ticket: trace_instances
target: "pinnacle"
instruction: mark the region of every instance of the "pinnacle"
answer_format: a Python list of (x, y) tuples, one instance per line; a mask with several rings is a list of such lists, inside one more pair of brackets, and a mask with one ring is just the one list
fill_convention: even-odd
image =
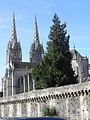
[(34, 33), (34, 41), (35, 43), (39, 43), (39, 38), (38, 29), (37, 22), (37, 18), (35, 14), (35, 20)]
[(15, 14), (13, 12), (13, 20), (11, 32), (11, 38), (10, 38), (12, 42), (15, 42), (13, 43), (17, 42), (17, 37), (16, 32), (15, 19)]

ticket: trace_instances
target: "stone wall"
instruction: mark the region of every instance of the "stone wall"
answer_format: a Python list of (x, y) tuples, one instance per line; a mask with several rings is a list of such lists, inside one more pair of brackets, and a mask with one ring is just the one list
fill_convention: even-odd
[(62, 87), (50, 88), (42, 90), (35, 90), (25, 93), (19, 94), (12, 96), (8, 97), (0, 98), (0, 118), (8, 118), (25, 117), (34, 117), (41, 116), (42, 114), (42, 109), (47, 105), (51, 107), (55, 107), (60, 117), (64, 118), (68, 118), (70, 120), (90, 120), (90, 82), (86, 82), (86, 83), (77, 84), (73, 85), (63, 86)]

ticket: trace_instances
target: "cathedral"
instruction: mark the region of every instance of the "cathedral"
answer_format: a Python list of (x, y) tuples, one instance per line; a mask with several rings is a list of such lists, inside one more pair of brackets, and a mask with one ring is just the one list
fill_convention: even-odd
[[(22, 62), (22, 50), (20, 42), (18, 42), (17, 38), (15, 22), (15, 15), (13, 14), (12, 28), (11, 32), (10, 41), (8, 43), (6, 53), (6, 66), (5, 75), (3, 79), (2, 80), (2, 87), (3, 97), (10, 96), (17, 94), (24, 93), (35, 89), (35, 84), (33, 79), (32, 78), (32, 69), (34, 65), (40, 63), (42, 59), (44, 54), (43, 44), (42, 46), (39, 40), (39, 36), (37, 22), (37, 18), (35, 17), (34, 35), (33, 42), (31, 46), (30, 47), (29, 57), (30, 61), (28, 62)], [(87, 57), (83, 57), (74, 49), (75, 50), (71, 50), (72, 58), (72, 62), (71, 60), (72, 67), (75, 73), (75, 75), (77, 75), (78, 82), (80, 83), (86, 81), (88, 79), (89, 81), (89, 68), (90, 66), (88, 62), (88, 58)]]
[(85, 82), (90, 80), (90, 79), (89, 75), (90, 77), (89, 72), (90, 66), (88, 58), (85, 56), (81, 56), (80, 53), (79, 54), (75, 48), (72, 50), (71, 49), (72, 58), (72, 62), (71, 60), (72, 67), (74, 71), (76, 76), (77, 76), (78, 83), (80, 83)]
[(13, 13), (13, 18), (12, 29), (9, 43), (8, 44), (6, 52), (6, 70), (4, 78), (2, 79), (2, 83), (3, 97), (9, 96), (25, 92), (27, 92), (34, 89), (34, 82), (32, 78), (32, 70), (33, 66), (41, 61), (44, 54), (44, 52), (43, 45), (40, 44), (38, 31), (37, 20), (35, 16), (34, 36), (33, 42), (30, 48), (30, 62), (22, 62), (22, 51), (20, 42), (18, 42), (17, 38), (15, 22), (15, 16)]

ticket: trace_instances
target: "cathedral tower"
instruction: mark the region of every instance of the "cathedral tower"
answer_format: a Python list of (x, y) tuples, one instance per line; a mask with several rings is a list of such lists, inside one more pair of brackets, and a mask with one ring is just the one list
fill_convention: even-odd
[(34, 33), (34, 37), (33, 42), (30, 49), (30, 62), (33, 63), (39, 63), (41, 61), (44, 54), (44, 52), (43, 45), (40, 44), (38, 31), (37, 20), (35, 15), (35, 20)]
[(10, 41), (9, 41), (6, 53), (6, 65), (7, 65), (11, 62), (9, 61), (13, 61), (17, 62), (22, 61), (22, 52), (20, 42), (17, 42), (17, 36), (16, 31), (15, 20), (15, 16), (13, 13), (13, 20), (11, 32)]
[(16, 83), (14, 82), (16, 82), (14, 78), (14, 67), (13, 63), (16, 62), (21, 62), (22, 60), (22, 52), (20, 42), (17, 41), (16, 27), (15, 24), (15, 16), (13, 13), (13, 20), (11, 33), (10, 40), (7, 47), (6, 56), (6, 70), (5, 75), (3, 81), (3, 91), (4, 97), (7, 96), (14, 95), (16, 92)]

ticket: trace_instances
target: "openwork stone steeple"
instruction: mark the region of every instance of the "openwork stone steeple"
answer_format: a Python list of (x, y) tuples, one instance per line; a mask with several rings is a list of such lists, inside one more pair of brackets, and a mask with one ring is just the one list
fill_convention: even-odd
[(13, 12), (13, 18), (12, 22), (13, 20), (11, 31), (10, 40), (8, 44), (6, 55), (6, 64), (9, 64), (11, 62), (9, 61), (13, 61), (17, 62), (22, 61), (22, 52), (20, 42), (17, 42), (17, 36), (16, 32), (15, 19), (15, 15)]
[(17, 43), (17, 37), (16, 32), (15, 19), (15, 14), (13, 12), (13, 21), (12, 26), (10, 39), (13, 43), (13, 44)]
[(38, 28), (37, 23), (37, 19), (35, 15), (35, 20), (34, 33), (34, 37), (33, 42), (30, 48), (30, 62), (33, 63), (39, 63), (42, 59), (44, 52), (43, 46), (40, 44), (39, 37)]
[(35, 20), (34, 33), (34, 42), (39, 44), (39, 37), (37, 24), (37, 19), (35, 15)]

